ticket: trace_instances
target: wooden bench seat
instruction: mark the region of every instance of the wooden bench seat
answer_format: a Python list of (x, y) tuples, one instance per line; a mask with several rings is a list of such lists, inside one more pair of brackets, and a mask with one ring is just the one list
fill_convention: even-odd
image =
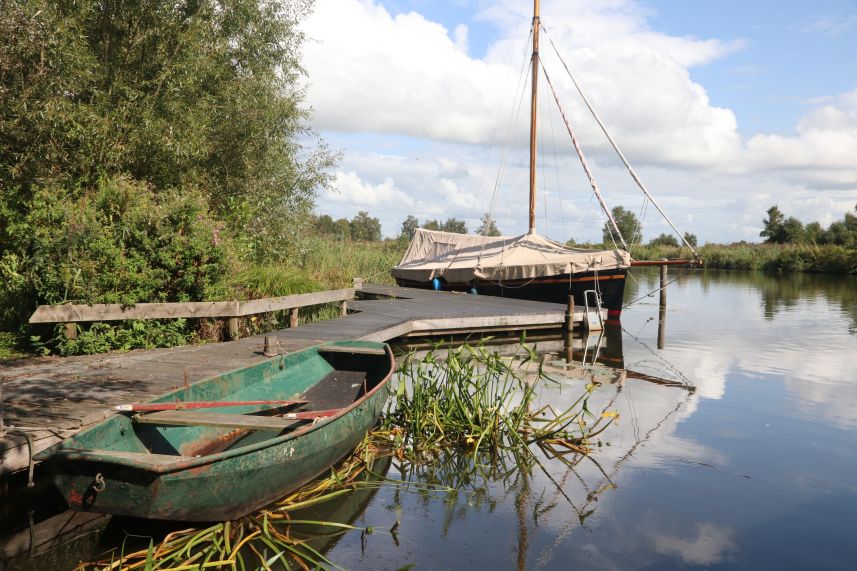
[(203, 426), (253, 430), (264, 430), (279, 431), (307, 422), (303, 420), (288, 420), (281, 417), (273, 416), (269, 417), (265, 416), (202, 412), (194, 410), (177, 410), (175, 411), (162, 411), (133, 416), (134, 421), (139, 423), (178, 426)]

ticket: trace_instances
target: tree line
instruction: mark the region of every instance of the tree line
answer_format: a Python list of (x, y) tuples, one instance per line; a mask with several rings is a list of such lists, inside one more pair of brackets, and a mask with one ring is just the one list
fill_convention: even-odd
[[(373, 242), (382, 240), (382, 230), (380, 221), (377, 217), (373, 217), (366, 211), (360, 211), (351, 219), (341, 218), (334, 220), (331, 216), (324, 214), (313, 217), (313, 227), (317, 233), (339, 239), (347, 239)], [(409, 214), (402, 223), (400, 232), (396, 239), (407, 241), (413, 238), (417, 228), (463, 234), (468, 234), (466, 222), (453, 217), (448, 218), (444, 221), (437, 219), (430, 219), (421, 224), (415, 216)], [(480, 235), (493, 237), (502, 235), (494, 219), (487, 213), (481, 218), (481, 224), (475, 233)]]
[[(852, 248), (857, 247), (857, 216), (847, 211), (842, 220), (832, 222), (826, 229), (817, 220), (804, 225), (801, 221), (792, 216), (786, 218), (776, 205), (767, 210), (767, 218), (763, 219), (763, 229), (760, 233), (767, 243), (780, 244), (798, 244), (837, 245)], [(854, 211), (857, 212), (857, 205), (855, 205)]]

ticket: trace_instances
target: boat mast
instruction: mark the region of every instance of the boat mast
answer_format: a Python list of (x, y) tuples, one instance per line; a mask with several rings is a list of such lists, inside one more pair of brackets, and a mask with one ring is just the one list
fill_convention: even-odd
[(531, 66), (532, 70), (531, 115), (530, 142), (529, 212), (529, 234), (535, 234), (535, 210), (536, 206), (535, 202), (536, 182), (536, 143), (537, 125), (536, 121), (537, 107), (538, 74), (539, 60), (539, 30), (540, 26), (539, 15), (539, 10), (540, 0), (534, 0), (533, 33), (533, 48)]

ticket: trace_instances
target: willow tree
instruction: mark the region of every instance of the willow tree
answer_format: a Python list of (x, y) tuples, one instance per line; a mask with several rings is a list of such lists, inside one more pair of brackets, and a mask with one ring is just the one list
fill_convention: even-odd
[[(307, 112), (301, 105), (299, 50), (303, 38), (296, 25), (311, 6), (304, 0), (0, 0), (0, 182), (3, 186), (0, 231), (5, 234), (11, 221), (27, 210), (35, 189), (49, 182), (78, 198), (105, 178), (124, 176), (147, 185), (156, 193), (174, 189), (200, 190), (216, 215), (227, 221), (249, 253), (261, 257), (286, 256), (286, 245), (302, 227), (319, 188), (327, 182), (326, 169), (333, 159), (322, 143), (301, 146), (312, 135), (306, 126)], [(15, 237), (2, 235), (0, 248), (9, 248)]]

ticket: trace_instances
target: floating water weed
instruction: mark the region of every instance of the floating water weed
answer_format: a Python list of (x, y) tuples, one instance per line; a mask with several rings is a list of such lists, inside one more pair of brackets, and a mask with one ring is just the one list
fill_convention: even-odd
[(529, 444), (549, 443), (555, 446), (564, 446), (579, 453), (588, 452), (588, 439), (611, 423), (615, 415), (602, 424), (603, 417), (596, 418), (587, 407), (589, 394), (595, 389), (595, 385), (588, 386), (581, 396), (566, 409), (557, 411), (551, 405), (537, 406), (537, 391), (541, 384), (551, 381), (543, 372), (539, 358), (534, 349), (523, 344), (514, 358), (508, 359), (480, 344), (475, 346), (464, 345), (447, 351), (443, 356), (437, 347), (419, 358), (413, 354), (406, 357), (401, 365), (398, 388), (389, 404), (384, 426), (389, 430), (401, 429), (404, 435), (396, 441), (400, 456), (408, 451), (417, 457), (430, 455), (431, 451), (452, 447), (466, 449), (475, 457), (482, 448), (526, 449)]

